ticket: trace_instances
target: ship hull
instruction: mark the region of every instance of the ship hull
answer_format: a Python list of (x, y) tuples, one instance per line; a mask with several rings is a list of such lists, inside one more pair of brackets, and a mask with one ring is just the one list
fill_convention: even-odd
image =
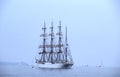
[(38, 67), (41, 68), (64, 68), (62, 69), (70, 68), (74, 65), (72, 64), (55, 64), (48, 63), (44, 64), (38, 64)]

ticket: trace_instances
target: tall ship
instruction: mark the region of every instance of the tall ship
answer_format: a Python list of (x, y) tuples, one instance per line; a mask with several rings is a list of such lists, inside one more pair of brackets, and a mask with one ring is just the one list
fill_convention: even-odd
[(39, 36), (43, 39), (40, 40), (42, 40), (42, 44), (40, 46), (39, 44), (38, 54), (37, 52), (37, 57), (35, 58), (36, 64), (37, 62), (38, 67), (43, 68), (70, 68), (72, 67), (74, 63), (73, 62), (72, 56), (70, 51), (68, 42), (67, 37), (67, 26), (66, 29), (65, 34), (66, 34), (64, 39), (63, 34), (61, 27), (61, 21), (59, 21), (58, 31), (59, 32), (55, 33), (54, 32), (53, 22), (51, 22), (51, 26), (49, 31), (51, 32), (48, 33), (46, 32), (47, 28), (44, 20), (44, 25), (42, 29), (43, 31), (43, 33)]

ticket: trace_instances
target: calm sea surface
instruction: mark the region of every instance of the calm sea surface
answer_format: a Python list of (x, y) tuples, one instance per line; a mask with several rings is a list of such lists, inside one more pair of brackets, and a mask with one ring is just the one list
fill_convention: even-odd
[(35, 68), (37, 69), (32, 69), (31, 66), (22, 65), (18, 64), (19, 65), (12, 64), (14, 65), (0, 65), (0, 77), (120, 77), (120, 68), (113, 68), (97, 67), (74, 67), (71, 69), (41, 69)]

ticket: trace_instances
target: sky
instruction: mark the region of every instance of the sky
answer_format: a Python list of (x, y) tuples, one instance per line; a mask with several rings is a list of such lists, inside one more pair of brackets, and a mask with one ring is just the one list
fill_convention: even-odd
[(51, 21), (53, 21), (54, 22), (55, 32), (59, 31), (57, 27), (59, 24), (60, 19), (62, 23), (62, 30), (64, 34), (66, 25), (68, 29), (68, 39), (70, 48), (73, 58), (75, 65), (75, 66), (88, 65), (94, 66), (99, 65), (101, 65), (111, 67), (120, 67), (120, 14), (120, 1), (118, 0), (0, 0), (0, 61), (5, 62), (25, 62), (29, 64), (33, 64), (35, 62), (35, 58), (36, 54), (38, 51), (38, 47), (41, 43), (39, 42), (43, 41), (40, 39), (41, 29), (45, 20), (46, 24), (47, 28), (48, 27), (47, 31), (49, 31), (49, 29)]

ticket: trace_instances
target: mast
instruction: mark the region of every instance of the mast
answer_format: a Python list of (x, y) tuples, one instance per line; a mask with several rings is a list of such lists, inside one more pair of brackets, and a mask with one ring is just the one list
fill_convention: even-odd
[(43, 65), (46, 61), (46, 53), (47, 55), (46, 48), (46, 24), (44, 20), (44, 27), (42, 28), (43, 32), (43, 34), (41, 35), (43, 38), (43, 45), (39, 46), (42, 48), (42, 52), (38, 53), (41, 54), (40, 63), (43, 63)]
[(59, 53), (63, 52), (61, 50), (61, 38), (62, 34), (61, 29), (61, 21), (59, 21), (59, 27), (58, 25), (59, 29), (59, 46), (58, 44), (59, 49)]
[(67, 35), (67, 26), (66, 28), (66, 32), (65, 43), (66, 44), (65, 49), (65, 60), (67, 63), (67, 56), (68, 46)]
[(54, 37), (53, 26), (53, 22), (51, 22), (51, 28), (50, 26), (51, 32), (51, 34), (49, 34), (51, 38), (50, 45), (50, 49), (49, 58), (51, 63), (54, 63), (54, 57), (53, 44)]
[(44, 30), (43, 39), (43, 53), (47, 52), (46, 51), (46, 47), (45, 49), (46, 45), (45, 47), (46, 43), (45, 44), (46, 40), (46, 37), (45, 39), (46, 33), (46, 25), (44, 20), (44, 27), (42, 29)]
[(51, 38), (51, 51), (49, 52), (53, 53), (53, 38), (54, 40), (53, 35), (54, 37), (53, 33), (54, 35), (53, 30), (53, 22), (51, 22), (51, 28), (50, 26), (51, 30), (51, 36), (50, 34)]
[(58, 36), (58, 43), (57, 48), (58, 46), (57, 59), (56, 58), (57, 62), (63, 62), (64, 60), (64, 55), (62, 49), (63, 45), (62, 42), (62, 38), (61, 25), (61, 21), (59, 21), (59, 27), (58, 25), (59, 31), (57, 34)]
[(66, 26), (66, 31), (65, 44), (65, 61), (67, 62), (71, 62), (72, 65), (73, 63), (73, 61), (71, 53), (69, 49), (69, 46), (67, 36), (67, 28)]

